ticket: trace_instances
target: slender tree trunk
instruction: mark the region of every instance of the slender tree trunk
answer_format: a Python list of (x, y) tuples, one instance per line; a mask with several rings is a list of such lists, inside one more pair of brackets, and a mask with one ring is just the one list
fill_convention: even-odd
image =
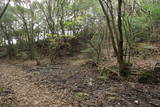
[(124, 60), (123, 55), (124, 57), (123, 48), (123, 37), (122, 22), (122, 3), (123, 1), (122, 0), (118, 0), (118, 26), (119, 34), (118, 49), (118, 55), (117, 59), (118, 57), (119, 71), (121, 75), (125, 75), (126, 66)]

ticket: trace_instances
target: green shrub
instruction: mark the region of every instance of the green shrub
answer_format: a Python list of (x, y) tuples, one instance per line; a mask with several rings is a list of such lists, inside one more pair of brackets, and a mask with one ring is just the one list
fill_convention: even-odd
[(96, 63), (99, 63), (101, 61), (102, 57), (103, 56), (102, 51), (104, 47), (105, 41), (105, 35), (103, 33), (102, 29), (98, 29), (93, 35), (92, 37), (88, 42), (88, 47), (84, 50), (82, 52), (87, 54), (88, 56), (89, 57), (94, 60), (95, 60)]
[(0, 53), (0, 57), (4, 57), (8, 55), (7, 51), (6, 50), (1, 52)]
[(83, 53), (89, 57), (87, 58), (94, 59), (93, 57), (95, 54), (93, 49), (91, 48), (86, 48), (86, 49), (79, 51), (82, 53)]
[(152, 73), (150, 72), (143, 72), (139, 74), (138, 82), (143, 83), (151, 83), (153, 78)]
[(29, 58), (28, 54), (26, 53), (28, 52), (21, 51), (23, 52), (19, 52), (16, 56), (17, 57), (24, 59), (24, 60)]
[(0, 88), (0, 93), (4, 91), (4, 88)]
[(107, 70), (104, 66), (104, 68), (100, 70), (100, 76), (97, 78), (104, 80), (108, 79), (109, 77), (109, 70)]

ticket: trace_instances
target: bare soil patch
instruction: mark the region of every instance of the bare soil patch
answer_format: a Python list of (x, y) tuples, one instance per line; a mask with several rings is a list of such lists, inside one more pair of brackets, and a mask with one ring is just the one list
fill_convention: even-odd
[(141, 84), (135, 81), (130, 81), (130, 82), (118, 80), (112, 80), (110, 79), (105, 81), (98, 78), (99, 72), (95, 69), (90, 69), (85, 66), (81, 66), (87, 61), (83, 60), (81, 56), (78, 57), (64, 58), (59, 60), (54, 64), (45, 63), (40, 66), (36, 66), (33, 61), (23, 62), (16, 62), (8, 64), (9, 63), (5, 61), (1, 61), (0, 68), (0, 84), (5, 90), (0, 91), (0, 105), (3, 107), (18, 107), (16, 106), (25, 107), (84, 107), (160, 107), (160, 84), (153, 85), (149, 84)]

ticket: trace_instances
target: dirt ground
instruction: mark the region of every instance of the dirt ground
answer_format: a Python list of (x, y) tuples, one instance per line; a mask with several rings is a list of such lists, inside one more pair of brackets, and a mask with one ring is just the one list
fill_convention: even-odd
[(0, 107), (160, 107), (160, 84), (155, 85), (147, 84), (141, 84), (135, 81), (115, 80), (109, 79), (111, 80), (103, 80), (99, 79), (99, 72), (93, 68), (89, 68), (84, 65), (85, 59), (81, 60), (81, 56), (77, 57), (65, 58), (60, 59), (56, 63), (51, 65), (51, 64), (44, 60), (40, 62), (44, 63), (40, 66), (36, 66), (35, 61), (24, 61), (26, 62), (18, 61), (13, 61), (0, 60)]

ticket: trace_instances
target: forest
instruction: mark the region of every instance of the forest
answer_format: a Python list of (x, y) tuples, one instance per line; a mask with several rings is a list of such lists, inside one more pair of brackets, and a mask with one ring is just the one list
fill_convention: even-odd
[(160, 107), (160, 0), (0, 0), (0, 107)]

